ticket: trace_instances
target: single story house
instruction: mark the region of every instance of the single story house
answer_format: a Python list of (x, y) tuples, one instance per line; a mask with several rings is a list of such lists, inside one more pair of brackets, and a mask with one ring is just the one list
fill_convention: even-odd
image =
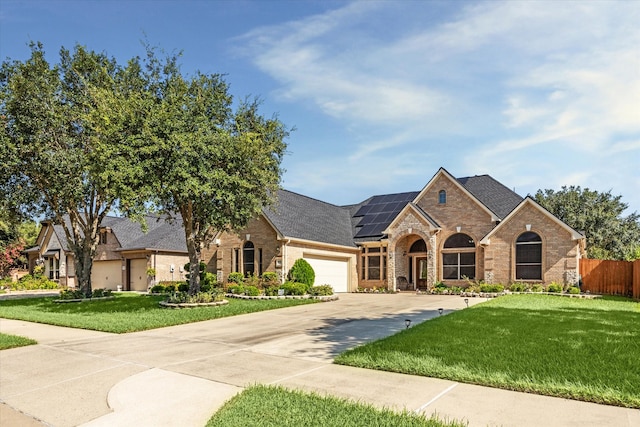
[[(91, 280), (93, 288), (101, 288), (146, 291), (151, 283), (152, 278), (147, 276), (147, 269), (154, 269), (156, 273), (155, 280), (184, 280), (185, 276), (183, 267), (188, 261), (188, 257), (183, 228), (181, 222), (169, 223), (161, 218), (149, 216), (145, 218), (148, 226), (148, 231), (143, 233), (141, 225), (126, 218), (112, 217), (108, 216), (104, 219), (100, 229), (100, 241), (93, 264)], [(28, 257), (30, 272), (37, 265), (43, 265), (47, 277), (65, 286), (76, 287), (75, 275), (74, 256), (70, 249), (62, 226), (47, 220), (43, 222), (35, 246), (25, 251)]]
[(442, 167), (420, 191), (374, 196), (355, 205), (337, 206), (285, 190), (279, 191), (277, 204), (254, 219), (239, 233), (226, 232), (217, 236), (208, 248), (203, 249), (202, 257), (209, 271), (217, 272), (219, 280), (225, 280), (231, 272), (258, 275), (266, 271), (275, 271), (283, 281), (296, 259), (303, 258), (311, 264), (316, 274), (315, 284), (331, 284), (336, 292), (353, 292), (358, 288), (427, 289), (440, 282), (450, 285), (465, 285), (467, 279), (506, 284), (519, 281), (527, 282), (576, 284), (579, 279), (579, 263), (585, 248), (585, 237), (550, 213), (530, 197), (523, 198), (488, 175), (456, 178)]

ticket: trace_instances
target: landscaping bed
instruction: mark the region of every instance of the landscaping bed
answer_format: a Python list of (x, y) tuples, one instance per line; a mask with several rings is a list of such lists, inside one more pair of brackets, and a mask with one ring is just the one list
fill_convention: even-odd
[(513, 390), (635, 408), (640, 408), (640, 370), (637, 365), (640, 352), (640, 302), (600, 299), (551, 298), (546, 295), (506, 295), (466, 309), (419, 324), (393, 336), (347, 351), (336, 358), (336, 363), (367, 368), (434, 377)]

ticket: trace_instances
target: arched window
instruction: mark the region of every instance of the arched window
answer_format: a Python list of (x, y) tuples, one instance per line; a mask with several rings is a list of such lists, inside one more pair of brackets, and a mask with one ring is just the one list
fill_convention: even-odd
[(249, 241), (244, 244), (243, 249), (243, 272), (245, 276), (253, 275), (255, 271), (255, 257), (254, 255), (255, 251), (254, 244)]
[(533, 232), (525, 232), (518, 237), (516, 241), (516, 275), (515, 280), (542, 280), (542, 240), (540, 236)]
[(471, 237), (462, 233), (458, 233), (449, 237), (445, 242), (442, 253), (443, 279), (448, 280), (461, 280), (465, 278), (475, 279), (475, 257), (476, 259), (475, 242)]
[(439, 204), (445, 204), (446, 202), (446, 191), (444, 190), (440, 190), (439, 193)]

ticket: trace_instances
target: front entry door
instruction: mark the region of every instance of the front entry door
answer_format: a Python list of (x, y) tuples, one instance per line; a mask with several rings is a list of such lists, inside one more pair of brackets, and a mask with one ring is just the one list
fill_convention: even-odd
[(419, 289), (426, 290), (428, 285), (427, 284), (427, 257), (416, 257), (416, 267), (415, 271), (416, 277), (416, 289), (419, 290)]

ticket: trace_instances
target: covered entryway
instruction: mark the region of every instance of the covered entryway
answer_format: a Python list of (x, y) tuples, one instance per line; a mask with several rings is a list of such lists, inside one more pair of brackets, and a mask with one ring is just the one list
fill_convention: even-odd
[(93, 263), (91, 277), (92, 288), (96, 289), (103, 288), (114, 290), (116, 290), (118, 285), (122, 285), (122, 262), (119, 260), (113, 260), (111, 261), (96, 261)]
[(349, 259), (323, 257), (312, 255), (304, 255), (304, 259), (311, 265), (315, 273), (315, 285), (321, 285), (328, 284), (333, 287), (334, 292), (349, 292)]
[(141, 259), (131, 259), (127, 260), (128, 281), (128, 285), (127, 289), (133, 291), (138, 291), (147, 292), (147, 276), (146, 272), (147, 268), (147, 261), (145, 257)]

